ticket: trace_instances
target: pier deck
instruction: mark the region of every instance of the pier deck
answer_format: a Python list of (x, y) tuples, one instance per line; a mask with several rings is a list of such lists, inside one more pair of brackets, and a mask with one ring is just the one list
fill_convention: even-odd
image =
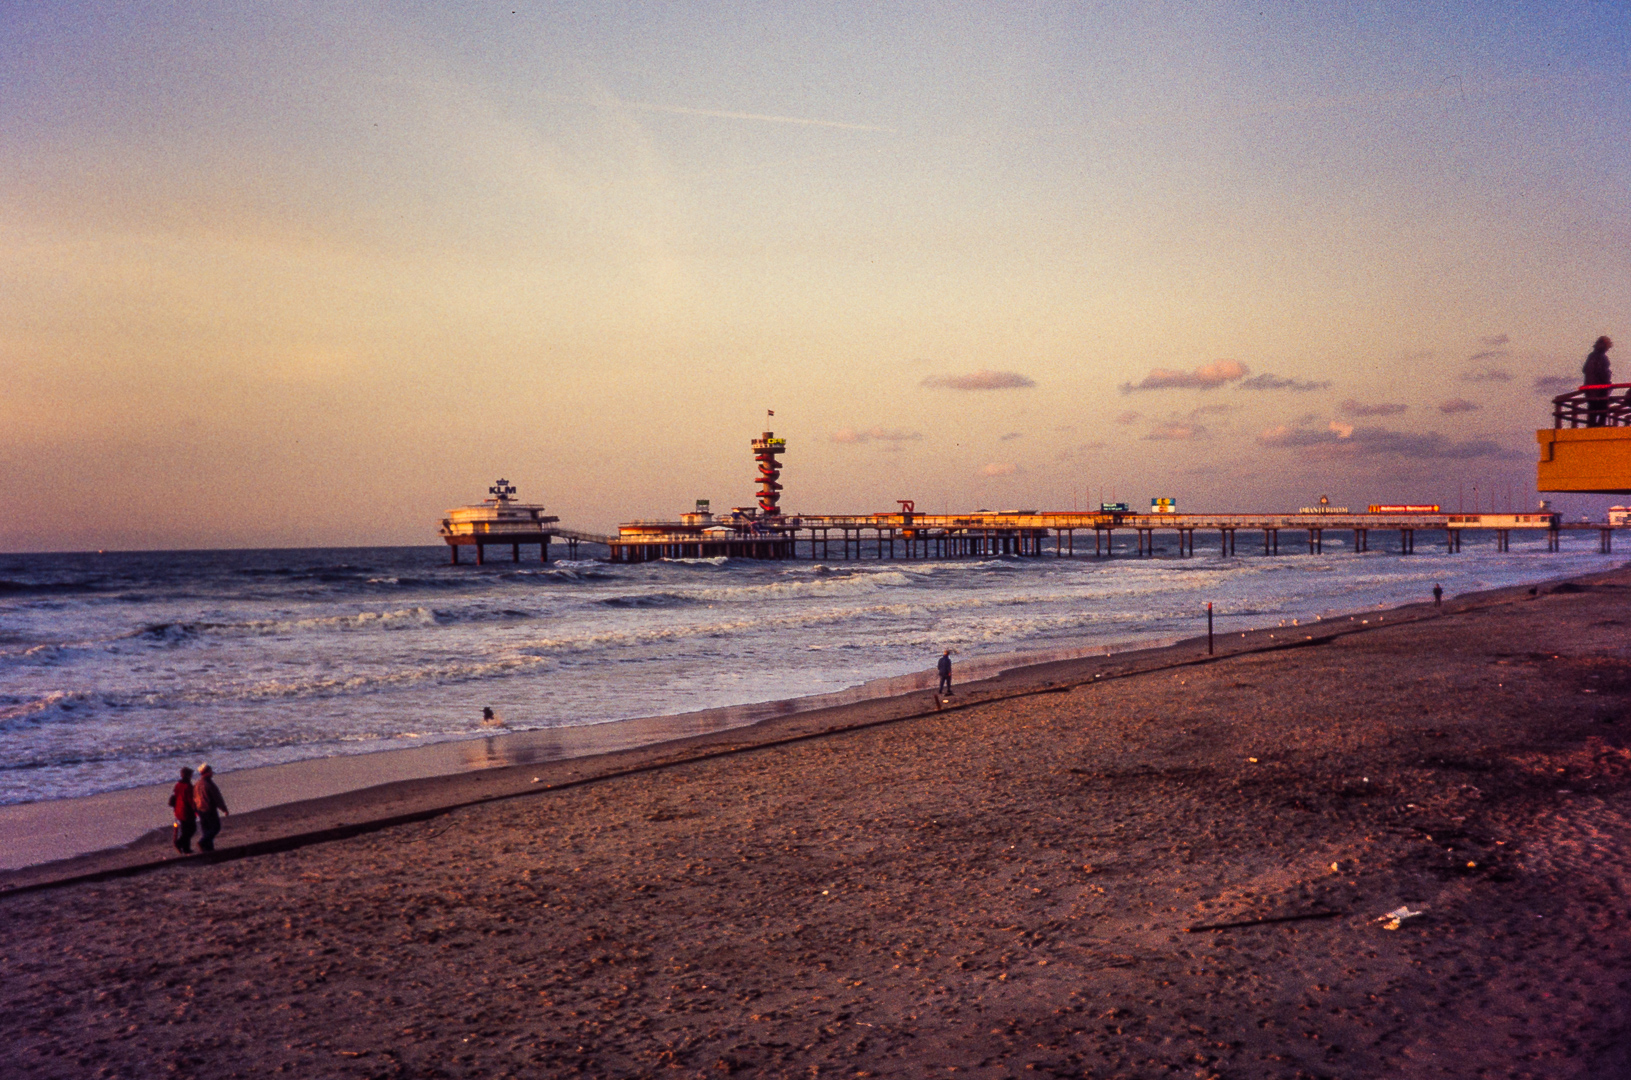
[[(1226, 557), (1235, 555), (1238, 532), (1260, 536), (1264, 555), (1279, 554), (1282, 531), (1303, 536), (1309, 553), (1322, 553), (1326, 533), (1350, 533), (1354, 551), (1371, 551), (1372, 533), (1397, 534), (1397, 544), (1384, 549), (1413, 554), (1418, 533), (1438, 533), (1447, 551), (1459, 552), (1464, 531), (1494, 534), (1497, 551), (1508, 551), (1512, 531), (1541, 532), (1547, 537), (1549, 551), (1559, 550), (1563, 532), (1597, 531), (1601, 553), (1612, 552), (1612, 526), (1596, 523), (1568, 524), (1556, 513), (1165, 513), (1035, 512), (940, 515), (896, 512), (859, 515), (793, 515), (699, 528), (680, 522), (634, 522), (609, 543), (611, 562), (638, 562), (664, 558), (735, 557), (775, 559), (931, 559), (1001, 555), (1075, 557), (1087, 555), (1086, 533), (1092, 532), (1094, 557), (1110, 557), (1117, 532), (1134, 534), (1137, 557), (1154, 556), (1157, 533), (1174, 534), (1181, 558), (1195, 556), (1198, 533), (1208, 538), (1203, 547)], [(1084, 544), (1077, 550), (1078, 532)]]

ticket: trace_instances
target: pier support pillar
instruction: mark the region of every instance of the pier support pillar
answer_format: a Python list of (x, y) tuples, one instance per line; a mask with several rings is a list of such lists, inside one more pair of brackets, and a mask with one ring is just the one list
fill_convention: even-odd
[(449, 545), (451, 556), (451, 565), (459, 565), (459, 554), (458, 545)]
[(484, 554), (484, 545), (478, 542), (476, 545), (477, 557), (477, 565), (484, 565), (485, 561)]

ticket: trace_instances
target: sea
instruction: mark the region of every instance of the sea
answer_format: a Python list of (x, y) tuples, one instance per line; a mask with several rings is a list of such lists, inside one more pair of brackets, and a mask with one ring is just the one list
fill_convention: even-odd
[(1359, 553), (1328, 537), (1323, 554), (1260, 555), (1243, 532), (1235, 556), (1224, 558), (1199, 537), (1195, 557), (1178, 558), (1175, 541), (1146, 559), (1119, 545), (1111, 558), (1002, 557), (923, 561), (749, 561), (718, 558), (615, 565), (594, 559), (449, 565), (446, 547), (419, 547), (0, 555), (0, 805), (64, 798), (169, 781), (178, 767), (208, 760), (218, 772), (486, 736), (494, 733), (592, 724), (832, 693), (930, 670), (948, 648), (961, 674), (1037, 656), (1088, 655), (1203, 635), (1209, 602), (1220, 634), (1426, 600), (1436, 582), (1452, 595), (1604, 569), (1616, 563), (1598, 552), (1596, 532), (1566, 535), (1563, 552), (1547, 553), (1542, 534), (1514, 533), (1510, 553), (1469, 532), (1458, 555), (1429, 547), (1425, 533), (1411, 556), (1379, 550)]

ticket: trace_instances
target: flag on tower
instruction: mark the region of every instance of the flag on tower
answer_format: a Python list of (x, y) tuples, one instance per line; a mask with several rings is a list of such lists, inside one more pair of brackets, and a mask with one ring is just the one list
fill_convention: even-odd
[(767, 415), (771, 417), (775, 416), (774, 415), (774, 411), (772, 410), (767, 410)]

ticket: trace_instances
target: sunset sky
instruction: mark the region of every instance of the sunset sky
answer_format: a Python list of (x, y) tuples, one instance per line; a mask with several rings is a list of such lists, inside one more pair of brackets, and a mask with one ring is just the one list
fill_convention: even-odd
[[(1622, 4), (521, 4), (5, 5), (0, 29), (0, 551), (430, 543), (445, 508), (480, 499), (500, 474), (579, 529), (752, 501), (750, 441), (767, 422), (787, 441), (784, 508), (808, 513), (881, 511), (908, 497), (924, 510), (1059, 508), (1168, 495), (1193, 510), (1296, 509), (1327, 493), (1339, 505), (1402, 501), (1534, 505), (1534, 433), (1600, 333), (1622, 337), (1615, 368), (1631, 380), (1631, 9)], [(1597, 511), (1612, 499), (1573, 498), (1560, 508)]]

